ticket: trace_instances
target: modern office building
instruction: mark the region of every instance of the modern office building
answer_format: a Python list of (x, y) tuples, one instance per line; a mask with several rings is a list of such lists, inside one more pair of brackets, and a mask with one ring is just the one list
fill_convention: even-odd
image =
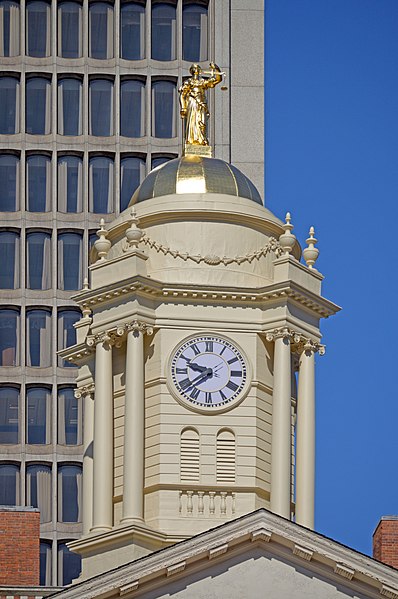
[(176, 92), (193, 61), (207, 68), (213, 59), (227, 75), (222, 91), (209, 99), (212, 115), (210, 134), (215, 156), (236, 164), (263, 192), (263, 51), (264, 0), (202, 0), (92, 1), (0, 0), (0, 400), (0, 504), (39, 506), (41, 513), (41, 584), (67, 584), (80, 568), (76, 556), (68, 551), (65, 543), (81, 536), (82, 450), (83, 415), (81, 401), (74, 397), (75, 368), (55, 355), (57, 350), (74, 344), (75, 332), (73, 325), (81, 315), (71, 298), (83, 285), (87, 274), (88, 254), (101, 218), (110, 221), (127, 207), (133, 191), (152, 168), (178, 155), (181, 145), (181, 130)]

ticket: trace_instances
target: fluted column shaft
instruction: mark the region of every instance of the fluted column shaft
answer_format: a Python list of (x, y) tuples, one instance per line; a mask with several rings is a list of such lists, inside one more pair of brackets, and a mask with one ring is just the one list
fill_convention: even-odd
[(297, 408), (296, 443), (296, 522), (310, 529), (314, 528), (315, 473), (315, 368), (314, 349), (309, 345), (305, 345), (300, 357)]
[(95, 367), (95, 393), (94, 416), (94, 452), (93, 475), (93, 523), (92, 532), (106, 531), (112, 528), (113, 518), (113, 505), (112, 501), (113, 493), (113, 399), (112, 346), (109, 339), (105, 339), (96, 344)]
[(126, 368), (125, 375), (125, 401), (123, 483), (123, 505), (122, 522), (144, 521), (144, 439), (145, 421), (144, 348), (143, 331), (138, 326), (128, 331), (127, 336)]
[(83, 397), (84, 405), (84, 411), (83, 452), (83, 493), (82, 512), (83, 534), (88, 534), (93, 524), (93, 449), (94, 427), (94, 412), (93, 389), (86, 389), (77, 397)]
[(291, 360), (290, 333), (281, 332), (273, 337), (275, 341), (274, 356), (273, 406), (272, 417), (271, 471), (271, 510), (284, 517), (290, 519), (291, 515), (291, 447), (292, 443), (291, 428)]

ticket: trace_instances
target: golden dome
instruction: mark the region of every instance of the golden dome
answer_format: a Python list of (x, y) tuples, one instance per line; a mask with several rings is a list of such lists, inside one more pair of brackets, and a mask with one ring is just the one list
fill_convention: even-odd
[(130, 201), (130, 205), (155, 197), (173, 194), (209, 194), (213, 193), (230, 195), (249, 199), (259, 204), (263, 205), (259, 192), (251, 181), (240, 171), (235, 167), (220, 159), (193, 155), (187, 155), (170, 161), (152, 170), (138, 188)]

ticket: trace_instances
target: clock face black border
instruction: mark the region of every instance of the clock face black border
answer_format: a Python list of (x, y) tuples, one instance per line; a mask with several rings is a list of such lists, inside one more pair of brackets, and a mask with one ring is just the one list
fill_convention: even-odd
[(174, 396), (185, 406), (203, 413), (217, 413), (231, 408), (243, 399), (248, 388), (249, 374), (248, 362), (243, 352), (236, 343), (225, 337), (216, 333), (194, 334), (182, 341), (173, 351), (169, 359), (168, 376)]

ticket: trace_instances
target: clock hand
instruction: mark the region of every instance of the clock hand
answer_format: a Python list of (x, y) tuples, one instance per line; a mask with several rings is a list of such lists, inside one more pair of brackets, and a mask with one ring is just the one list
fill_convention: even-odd
[(207, 369), (207, 367), (203, 366), (199, 366), (201, 365), (194, 363), (190, 362), (186, 365), (188, 365), (188, 367), (195, 371), (201, 372), (202, 373), (206, 371)]
[(194, 379), (192, 380), (190, 384), (187, 388), (187, 390), (191, 387), (199, 382), (202, 378), (205, 380), (210, 376), (212, 375), (212, 369), (208, 368), (206, 370), (200, 374)]

